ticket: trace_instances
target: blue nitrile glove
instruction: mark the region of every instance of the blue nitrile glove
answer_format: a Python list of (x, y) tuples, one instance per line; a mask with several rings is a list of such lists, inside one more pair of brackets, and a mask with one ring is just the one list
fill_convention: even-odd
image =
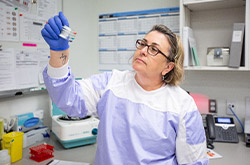
[(69, 41), (60, 37), (59, 34), (60, 34), (63, 27), (65, 25), (69, 27), (69, 24), (67, 19), (63, 14), (62, 12), (59, 12), (59, 15), (57, 15), (49, 19), (47, 25), (46, 23), (44, 27), (41, 32), (41, 33), (44, 39), (48, 44), (49, 45), (51, 50), (60, 51), (65, 50), (69, 48)]

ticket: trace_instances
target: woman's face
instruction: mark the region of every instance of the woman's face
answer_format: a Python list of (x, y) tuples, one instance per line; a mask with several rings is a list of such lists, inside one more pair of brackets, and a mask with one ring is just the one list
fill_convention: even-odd
[[(145, 47), (141, 49), (137, 49), (134, 54), (133, 59), (132, 67), (137, 73), (139, 72), (147, 75), (152, 77), (153, 76), (161, 76), (166, 74), (164, 70), (167, 66), (168, 65), (166, 57), (165, 57), (160, 53), (159, 53), (155, 56), (153, 56), (149, 55), (147, 51), (148, 47), (146, 45)], [(149, 33), (144, 37), (143, 41), (145, 41), (147, 45), (153, 45), (157, 47), (161, 52), (168, 56), (169, 55), (169, 51), (168, 51), (170, 46), (168, 41), (165, 35), (161, 33), (156, 31), (153, 31)]]

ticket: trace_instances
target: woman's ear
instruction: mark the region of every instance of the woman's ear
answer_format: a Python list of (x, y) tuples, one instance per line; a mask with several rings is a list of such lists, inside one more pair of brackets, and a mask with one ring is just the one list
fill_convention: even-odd
[(162, 72), (162, 75), (166, 75), (168, 73), (175, 67), (175, 63), (173, 62), (168, 62), (166, 65), (166, 66)]

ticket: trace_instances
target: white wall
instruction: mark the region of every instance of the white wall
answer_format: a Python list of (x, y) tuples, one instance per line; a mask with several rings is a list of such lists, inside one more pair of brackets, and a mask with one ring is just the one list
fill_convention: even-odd
[[(244, 123), (245, 109), (245, 98), (250, 96), (250, 72), (244, 71), (238, 72), (240, 71), (185, 71), (185, 79), (182, 85), (183, 88), (191, 92), (204, 94), (208, 96), (212, 99), (217, 99), (217, 107), (218, 115), (226, 116), (226, 101), (228, 100), (235, 101), (236, 105), (236, 113), (240, 120)], [(236, 119), (235, 120), (236, 125), (237, 123), (237, 128), (239, 132), (241, 132), (241, 128)]]
[(98, 26), (99, 14), (132, 11), (143, 10), (161, 8), (174, 7), (179, 6), (179, 1), (175, 0), (155, 0), (151, 1), (139, 0), (80, 0), (71, 0), (73, 1), (63, 0), (63, 10), (69, 21), (71, 28), (75, 30), (77, 33), (76, 39), (74, 41), (71, 45), (70, 54), (70, 62), (69, 62), (76, 77), (85, 77), (89, 76), (98, 71)]
[[(77, 36), (73, 43), (70, 46), (70, 61), (69, 63), (76, 77), (87, 77), (98, 72), (98, 18), (99, 14), (118, 12), (133, 11), (151, 9), (170, 7), (174, 7), (179, 5), (179, 1), (175, 0), (156, 0), (152, 1), (138, 0), (69, 0), (63, 0), (63, 10), (70, 23), (71, 28), (77, 32)], [(226, 100), (232, 100), (236, 102), (237, 106), (237, 113), (242, 122), (245, 112), (245, 97), (250, 95), (250, 72), (214, 71), (186, 71), (184, 84), (180, 85), (186, 90), (196, 93), (201, 93), (207, 95), (211, 98), (217, 100), (218, 108), (218, 115), (226, 115)], [(49, 117), (49, 100), (47, 94), (42, 94), (38, 95), (26, 96), (15, 98), (0, 100), (0, 116), (7, 116), (12, 114), (30, 111), (37, 109), (46, 109), (46, 117)], [(50, 119), (46, 119), (47, 124), (50, 125)]]

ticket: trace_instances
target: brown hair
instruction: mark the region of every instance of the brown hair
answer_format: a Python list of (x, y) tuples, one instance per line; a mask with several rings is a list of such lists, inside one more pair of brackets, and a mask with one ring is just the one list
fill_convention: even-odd
[(175, 34), (167, 27), (165, 25), (161, 25), (155, 25), (148, 33), (153, 32), (151, 31), (156, 31), (166, 35), (167, 38), (170, 45), (169, 53), (168, 57), (172, 60), (170, 61), (175, 63), (175, 64), (174, 68), (164, 76), (164, 80), (163, 80), (166, 84), (173, 85), (178, 85), (182, 80), (184, 73), (184, 68), (183, 64), (184, 58), (184, 52), (182, 43), (179, 37)]

